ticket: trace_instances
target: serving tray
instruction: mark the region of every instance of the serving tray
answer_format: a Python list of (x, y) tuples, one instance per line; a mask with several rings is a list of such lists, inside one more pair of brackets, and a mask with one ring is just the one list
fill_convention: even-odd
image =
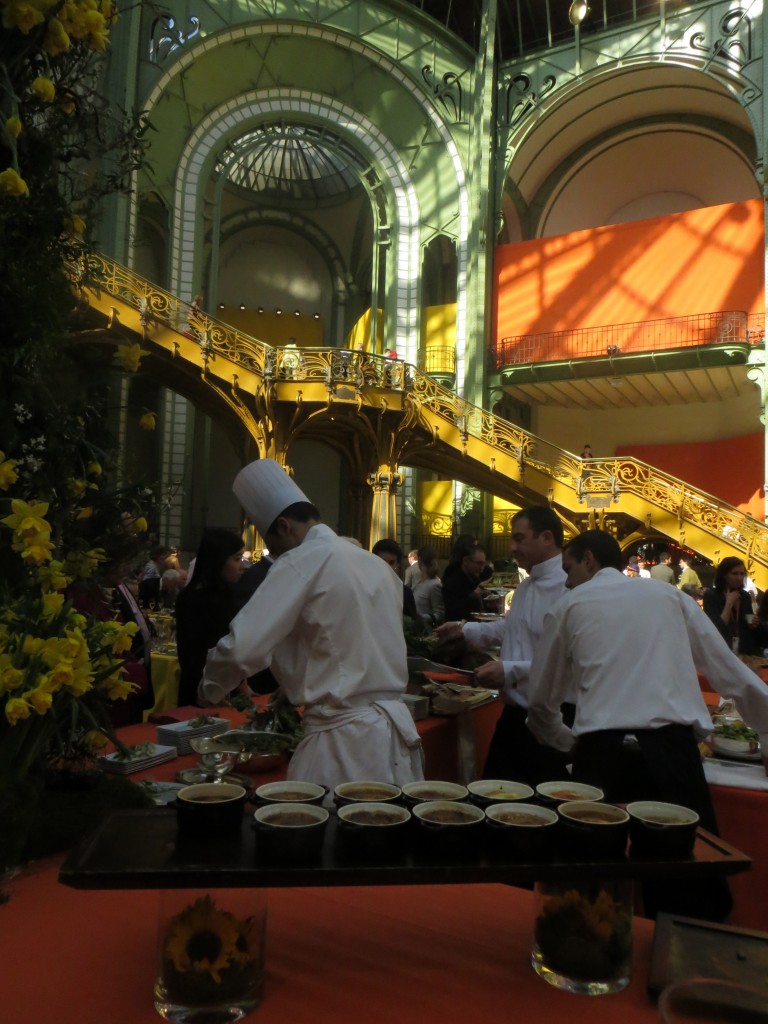
[(625, 877), (641, 879), (665, 877), (703, 878), (733, 874), (749, 869), (752, 859), (718, 838), (700, 829), (691, 858), (663, 861), (624, 859), (600, 862), (554, 860), (525, 863), (487, 855), (480, 840), (470, 850), (442, 850), (438, 844), (420, 845), (418, 828), (407, 826), (399, 840), (354, 851), (339, 833), (338, 819), (332, 814), (328, 822), (320, 854), (304, 863), (288, 863), (270, 858), (260, 846), (251, 815), (246, 813), (240, 835), (228, 840), (188, 841), (177, 838), (176, 814), (167, 809), (116, 812), (69, 854), (58, 876), (62, 883), (79, 889), (140, 889), (202, 887), (292, 887), (480, 883), (528, 884), (538, 881), (578, 878)]

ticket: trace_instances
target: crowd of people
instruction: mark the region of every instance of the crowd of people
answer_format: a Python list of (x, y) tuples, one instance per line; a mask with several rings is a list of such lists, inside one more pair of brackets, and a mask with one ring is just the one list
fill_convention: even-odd
[[(403, 616), (432, 632), (445, 661), (497, 649), (498, 657), (480, 657), (474, 672), (477, 684), (499, 691), (503, 705), (482, 775), (536, 784), (568, 777), (598, 785), (611, 802), (658, 799), (694, 808), (707, 830), (718, 831), (697, 744), (712, 730), (697, 673), (704, 672), (714, 688), (733, 702), (768, 750), (768, 688), (738, 657), (768, 647), (765, 609), (746, 588), (746, 567), (739, 558), (725, 558), (715, 570), (712, 588), (703, 591), (696, 565), (683, 555), (677, 573), (669, 551), (648, 567), (639, 553), (626, 561), (615, 538), (592, 529), (565, 543), (562, 522), (552, 509), (538, 505), (522, 509), (512, 521), (511, 554), (523, 572), (507, 615), (488, 622), (472, 618), (481, 608), (481, 583), (493, 573), (484, 548), (472, 535), (459, 538), (441, 578), (434, 551), (427, 546), (405, 554), (393, 538), (382, 539), (369, 551), (323, 524), (318, 510), (277, 462), (264, 458), (242, 469), (232, 489), (267, 545), (270, 555), (252, 563), (238, 533), (207, 529), (184, 581), (177, 553), (155, 548), (134, 589), (121, 582), (116, 590), (124, 615), (142, 619), (142, 606), (162, 607), (162, 591), (172, 591), (181, 675), (180, 702), (214, 707), (238, 694), (272, 693), (271, 700), (304, 707), (304, 737), (290, 762), (289, 777), (316, 780), (331, 789), (339, 782), (362, 777), (401, 784), (424, 777), (420, 740), (402, 696), (409, 681)], [(730, 905), (726, 884), (664, 886), (660, 882), (645, 890), (646, 908), (723, 919)], [(142, 628), (136, 652), (149, 668), (146, 630)]]

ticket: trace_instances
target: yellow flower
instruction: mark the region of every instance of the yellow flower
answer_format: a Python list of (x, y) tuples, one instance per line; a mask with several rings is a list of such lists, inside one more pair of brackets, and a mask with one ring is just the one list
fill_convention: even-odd
[(98, 461), (93, 461), (88, 464), (87, 469), (87, 475), (98, 477), (102, 475), (103, 471), (102, 467)]
[(56, 617), (63, 609), (65, 598), (62, 593), (52, 592), (43, 595), (42, 603), (43, 607), (42, 615), (43, 621), (49, 621)]
[(197, 900), (173, 919), (169, 926), (164, 946), (164, 956), (179, 973), (208, 974), (217, 984), (221, 984), (221, 972), (237, 964), (247, 963), (254, 954), (249, 951), (246, 932), (232, 914), (218, 909), (209, 895)]
[(32, 709), (28, 703), (23, 698), (9, 698), (5, 707), (5, 712), (6, 718), (11, 725), (15, 725), (18, 721), (29, 717)]
[(53, 82), (47, 77), (37, 76), (30, 85), (32, 90), (40, 101), (46, 103), (52, 102), (55, 97), (55, 87)]
[(115, 638), (112, 645), (112, 652), (117, 655), (124, 653), (130, 650), (133, 639), (140, 627), (134, 622), (124, 624)]
[(46, 35), (43, 44), (43, 48), (48, 55), (54, 57), (67, 51), (70, 47), (71, 41), (61, 22), (58, 18), (52, 17), (48, 23)]
[(22, 652), (26, 657), (30, 658), (34, 657), (42, 651), (45, 646), (46, 642), (43, 638), (28, 635), (24, 637), (22, 645)]
[(4, 692), (9, 692), (18, 688), (22, 684), (24, 677), (23, 672), (12, 664), (9, 655), (5, 654), (0, 657), (0, 694)]
[(3, 451), (0, 451), (0, 489), (7, 490), (9, 486), (17, 482), (17, 473), (14, 471), (18, 461), (10, 459), (6, 460)]
[(7, 132), (13, 139), (18, 138), (22, 130), (22, 123), (18, 116), (12, 116), (7, 119), (5, 126)]
[(95, 752), (103, 748), (108, 741), (106, 736), (100, 730), (90, 730), (83, 736), (83, 741), (87, 747), (91, 752)]
[(144, 354), (138, 342), (130, 345), (126, 344), (118, 344), (115, 360), (122, 368), (128, 372), (136, 372), (139, 368), (142, 355)]
[(69, 478), (67, 482), (68, 488), (71, 494), (76, 497), (83, 497), (86, 490), (86, 485), (84, 480), (77, 478)]
[(41, 539), (31, 543), (25, 543), (20, 552), (22, 559), (26, 562), (31, 562), (38, 566), (52, 558), (53, 545), (47, 540)]
[(87, 506), (82, 508), (81, 508), (76, 518), (80, 520), (91, 518), (93, 514), (93, 506)]
[(34, 711), (39, 715), (44, 715), (50, 708), (53, 701), (53, 694), (43, 687), (39, 687), (29, 691), (25, 696)]
[(20, 499), (11, 499), (12, 514), (4, 518), (0, 521), (13, 529), (18, 535), (25, 534), (29, 532), (50, 534), (51, 528), (44, 517), (48, 511), (48, 502), (36, 502), (28, 503)]
[(67, 577), (63, 572), (63, 564), (58, 561), (51, 561), (48, 566), (41, 566), (38, 571), (38, 578), (43, 592), (57, 591), (63, 589), (71, 582), (71, 578)]
[(143, 429), (149, 431), (155, 431), (157, 417), (154, 412), (147, 412), (140, 417), (139, 426)]
[(14, 169), (10, 167), (0, 173), (0, 196), (22, 197), (29, 196), (29, 189), (26, 183)]
[(146, 518), (142, 516), (140, 516), (133, 521), (132, 526), (132, 532), (137, 533), (146, 533), (148, 529), (148, 524)]
[(104, 680), (101, 687), (106, 691), (109, 698), (113, 700), (121, 699), (125, 699), (132, 693), (136, 691), (138, 687), (124, 676), (121, 669)]
[(62, 98), (59, 105), (62, 112), (68, 116), (72, 115), (75, 111), (76, 108), (75, 103), (70, 94), (66, 97)]
[(3, 27), (8, 29), (17, 28), (24, 34), (28, 34), (37, 25), (43, 22), (44, 14), (31, 3), (17, 2), (3, 5), (3, 16), (2, 21)]

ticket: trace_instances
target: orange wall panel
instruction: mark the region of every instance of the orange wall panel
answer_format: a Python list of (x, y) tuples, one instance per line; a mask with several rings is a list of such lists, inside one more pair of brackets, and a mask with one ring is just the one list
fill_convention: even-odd
[(723, 310), (763, 311), (764, 278), (763, 201), (758, 199), (693, 210), (667, 216), (573, 232), (567, 236), (540, 239), (497, 247), (495, 255), (495, 338), (683, 316)]

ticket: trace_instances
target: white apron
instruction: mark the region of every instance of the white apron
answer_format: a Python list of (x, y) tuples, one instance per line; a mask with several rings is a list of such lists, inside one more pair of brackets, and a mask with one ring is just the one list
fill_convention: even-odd
[(420, 738), (409, 710), (403, 702), (388, 695), (378, 698), (372, 693), (356, 706), (334, 707), (323, 703), (305, 708), (304, 719), (305, 737), (298, 746), (289, 764), (287, 778), (293, 780), (309, 780), (329, 787), (329, 799), (336, 785), (349, 781), (379, 781), (398, 785), (423, 779), (423, 757)]

